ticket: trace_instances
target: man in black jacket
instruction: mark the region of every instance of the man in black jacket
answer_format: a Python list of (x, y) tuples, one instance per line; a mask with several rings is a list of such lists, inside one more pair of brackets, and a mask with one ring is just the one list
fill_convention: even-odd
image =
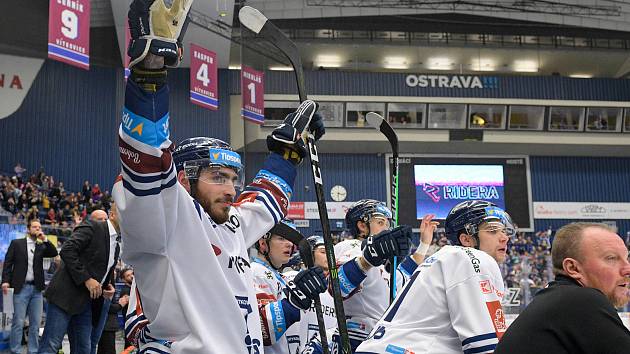
[(571, 223), (558, 230), (552, 246), (552, 259), (556, 280), (536, 295), (534, 299), (512, 324), (503, 336), (495, 350), (496, 354), (508, 353), (513, 354), (537, 353), (572, 354), (590, 353), (605, 354), (627, 353), (630, 349), (630, 332), (623, 324), (615, 308), (625, 305), (630, 299), (630, 264), (628, 260), (628, 252), (622, 239), (606, 225), (593, 223)]
[(73, 345), (71, 349), (74, 354), (89, 354), (91, 347), (92, 317), (92, 300), (99, 299), (103, 293), (107, 291), (113, 294), (112, 274), (120, 252), (118, 241), (118, 235), (119, 229), (115, 204), (112, 204), (109, 221), (105, 222), (86, 220), (74, 229), (71, 238), (65, 242), (60, 252), (63, 263), (52, 279), (45, 294), (48, 301), (47, 318), (41, 343), (38, 353), (56, 354), (61, 347), (63, 338), (70, 324), (72, 328)]
[(57, 256), (57, 250), (53, 244), (49, 242), (41, 230), (41, 223), (36, 219), (31, 219), (27, 226), (28, 233), (26, 238), (16, 239), (11, 242), (5, 256), (4, 266), (2, 274), (2, 289), (4, 294), (8, 293), (9, 287), (14, 289), (13, 301), (14, 305), (13, 319), (10, 338), (10, 351), (15, 354), (22, 353), (21, 341), (25, 318), (28, 308), (29, 321), (28, 354), (36, 353), (38, 348), (39, 326), (41, 320), (43, 301), (42, 292), (44, 288), (44, 281), (43, 258)]

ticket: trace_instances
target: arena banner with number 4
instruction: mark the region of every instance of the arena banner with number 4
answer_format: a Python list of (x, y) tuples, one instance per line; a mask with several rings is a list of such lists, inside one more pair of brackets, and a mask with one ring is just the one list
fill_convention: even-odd
[(264, 124), (264, 89), (263, 72), (258, 71), (246, 66), (242, 66), (241, 73), (242, 114), (242, 117), (255, 123), (260, 124)]
[(218, 110), (217, 73), (217, 64), (216, 53), (208, 50), (200, 46), (191, 43), (190, 74), (190, 98), (191, 102), (197, 105), (214, 110)]
[(83, 69), (89, 70), (89, 49), (90, 27), (90, 0), (50, 0), (49, 5), (48, 57)]

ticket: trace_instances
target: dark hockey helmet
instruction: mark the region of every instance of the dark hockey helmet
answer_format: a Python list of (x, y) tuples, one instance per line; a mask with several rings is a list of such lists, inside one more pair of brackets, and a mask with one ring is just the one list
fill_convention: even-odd
[(354, 203), (348, 210), (345, 217), (346, 228), (355, 236), (359, 234), (357, 223), (358, 221), (362, 221), (368, 224), (372, 217), (383, 217), (391, 221), (392, 217), (392, 211), (382, 202), (371, 199), (363, 199)]
[(233, 169), (238, 176), (238, 180), (233, 184), (237, 190), (242, 189), (244, 177), (243, 176), (243, 167), (240, 155), (232, 149), (229, 144), (219, 139), (203, 137), (195, 137), (183, 140), (177, 146), (172, 154), (175, 165), (178, 172), (184, 170), (187, 178), (191, 180), (197, 180), (202, 170), (207, 167), (227, 167)]
[[(261, 239), (254, 244), (256, 250), (262, 254), (267, 261), (270, 266), (277, 270), (281, 269), (286, 265), (283, 265), (277, 268), (274, 266), (269, 254), (269, 244), (272, 235), (276, 235), (284, 237), (282, 230), (274, 226), (271, 230), (266, 233)], [(284, 224), (292, 228), (292, 229), (297, 230), (297, 226), (291, 220), (285, 219), (279, 222)], [(267, 246), (265, 250), (261, 250), (260, 240), (264, 240)], [(294, 245), (294, 252), (296, 248)]]
[(481, 200), (470, 200), (458, 204), (451, 209), (445, 221), (445, 232), (447, 237), (453, 245), (460, 245), (459, 235), (463, 233), (473, 236), (477, 238), (480, 225), (487, 222), (498, 222), (504, 225), (508, 236), (512, 237), (516, 232), (514, 225), (509, 214), (493, 203)]

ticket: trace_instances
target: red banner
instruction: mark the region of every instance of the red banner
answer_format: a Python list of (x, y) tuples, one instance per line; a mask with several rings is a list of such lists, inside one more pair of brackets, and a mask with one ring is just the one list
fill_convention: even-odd
[(304, 202), (291, 202), (289, 206), (287, 217), (287, 219), (294, 220), (300, 220), (305, 219), (305, 206)]
[(89, 48), (90, 26), (90, 0), (50, 0), (49, 5), (48, 57), (74, 66), (89, 70)]
[(264, 83), (263, 79), (264, 73), (242, 65), (241, 74), (242, 113), (242, 117), (255, 123), (260, 124), (264, 124)]
[(214, 110), (218, 110), (217, 71), (217, 64), (216, 53), (199, 46), (191, 43), (190, 72), (190, 98), (191, 102), (197, 105)]

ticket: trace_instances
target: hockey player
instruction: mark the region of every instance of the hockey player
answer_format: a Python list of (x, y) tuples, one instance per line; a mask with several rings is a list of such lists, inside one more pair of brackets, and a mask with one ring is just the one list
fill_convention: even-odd
[(503, 296), (504, 287), (498, 263), (505, 261), (508, 238), (516, 234), (510, 218), (507, 213), (490, 202), (475, 200), (459, 203), (449, 213), (445, 222), (445, 228), (448, 239), (456, 246), (446, 246), (428, 258), (413, 274), (408, 283), (376, 325), (369, 338), (360, 345), (355, 353), (437, 353), (441, 354), (458, 353), (491, 353), (506, 329), (504, 314), (500, 302)]
[(423, 233), (422, 242), (425, 246), (421, 246), (412, 256), (408, 257), (412, 232), (410, 226), (400, 226), (390, 230), (392, 212), (381, 202), (370, 199), (365, 199), (357, 202), (349, 208), (345, 218), (347, 228), (356, 239), (345, 240), (334, 246), (338, 264), (342, 264), (339, 271), (339, 278), (341, 291), (344, 298), (344, 308), (347, 319), (348, 330), (351, 347), (353, 351), (368, 335), (378, 320), (382, 316), (389, 304), (389, 274), (384, 265), (387, 260), (394, 256), (404, 259), (397, 268), (397, 287), (401, 288), (416, 268), (418, 264), (422, 262), (432, 236), (432, 231)]
[[(114, 187), (114, 197), (120, 210), (120, 224), (124, 242), (124, 261), (134, 266), (138, 292), (141, 296), (143, 314), (148, 322), (140, 336), (140, 351), (183, 353), (263, 353), (260, 323), (247, 249), (285, 216), (296, 171), (295, 166), (307, 153), (290, 117), (269, 136), (267, 142), (271, 152), (262, 169), (236, 201), (236, 192), (243, 187), (241, 158), (228, 144), (218, 139), (204, 138), (186, 139), (175, 148), (169, 139), (168, 88), (166, 84), (166, 66), (176, 67), (181, 59), (184, 22), (192, 0), (174, 0), (171, 8), (167, 8), (162, 0), (134, 0), (130, 6), (129, 19), (132, 40), (129, 47), (132, 73), (127, 82), (119, 139), (122, 175)], [(321, 119), (314, 118), (309, 127), (318, 139), (323, 133)]]
[[(300, 346), (299, 326), (294, 324), (300, 320), (303, 312), (311, 308), (313, 296), (325, 292), (326, 288), (323, 270), (318, 267), (302, 270), (290, 281), (281, 275), (280, 271), (283, 265), (289, 261), (293, 247), (293, 243), (283, 237), (282, 233), (277, 228), (273, 228), (261, 239), (256, 242), (257, 256), (253, 258), (252, 268), (257, 300), (261, 317), (263, 340), (266, 353), (279, 354), (298, 353)], [(298, 287), (309, 288), (308, 296), (303, 296), (297, 292)], [(294, 228), (291, 222), (281, 221)]]
[[(307, 353), (323, 352), (321, 346), (319, 335), (319, 324), (317, 320), (314, 304), (303, 314), (299, 324), (300, 348), (300, 352), (304, 352), (305, 348), (310, 347)], [(328, 334), (328, 342), (330, 342), (336, 328), (337, 324), (334, 305), (334, 301), (329, 292), (320, 294), (320, 299), (325, 328)], [(326, 277), (329, 273), (323, 236), (314, 235), (307, 238), (308, 242), (310, 243), (313, 254), (314, 266), (322, 269)], [(333, 346), (329, 344), (329, 347)]]

